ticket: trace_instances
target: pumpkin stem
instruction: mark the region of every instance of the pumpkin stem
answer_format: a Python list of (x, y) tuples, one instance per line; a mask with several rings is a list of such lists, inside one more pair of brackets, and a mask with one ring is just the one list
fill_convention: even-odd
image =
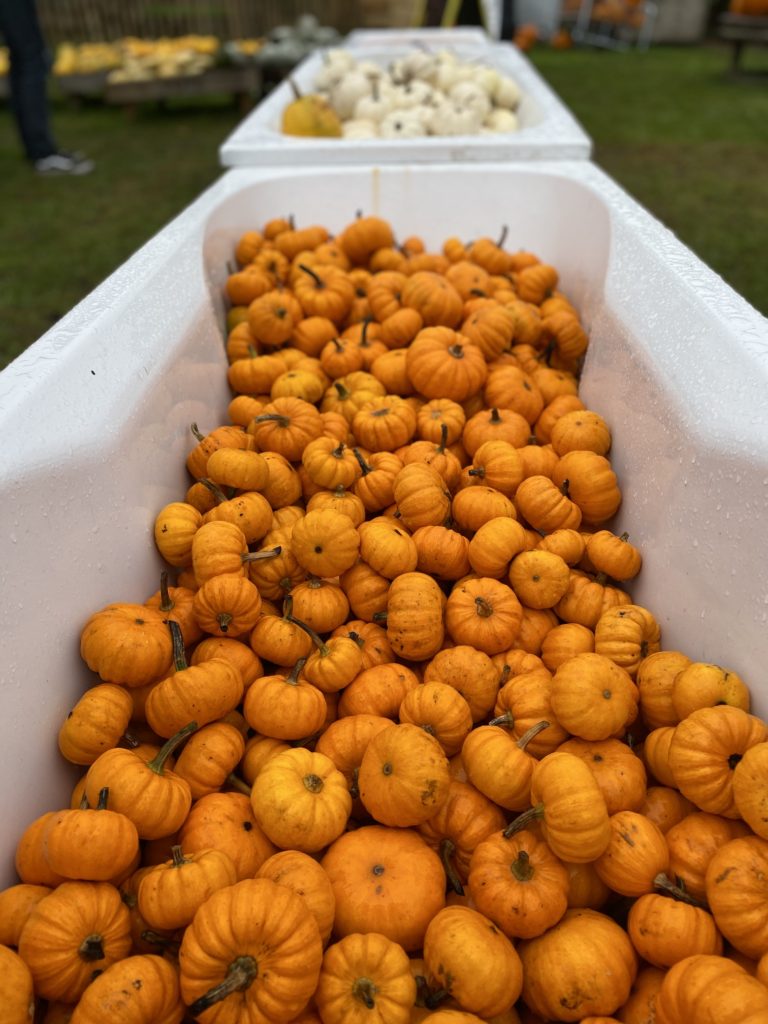
[(298, 100), (302, 98), (302, 94), (295, 81), (291, 76), (288, 76), (288, 82), (295, 99)]
[(99, 790), (98, 799), (96, 810), (106, 810), (109, 796), (109, 787), (104, 787)]
[(503, 225), (501, 233), (498, 241), (496, 244), (498, 248), (502, 247), (507, 237), (508, 233), (508, 225)]
[(629, 533), (625, 531), (619, 536), (619, 540), (623, 542), (627, 542), (629, 537)]
[(510, 677), (512, 673), (511, 666), (507, 663), (505, 663), (502, 670), (501, 675), (500, 673), (499, 688), (503, 687)]
[(501, 423), (502, 419), (499, 413), (498, 408), (492, 407), (491, 414), (489, 422), (495, 424)]
[(94, 933), (86, 937), (78, 948), (78, 955), (84, 960), (90, 962), (104, 959), (103, 937), (99, 934)]
[(525, 850), (521, 850), (516, 859), (510, 864), (510, 869), (517, 881), (524, 882), (528, 882), (533, 878), (535, 871), (530, 862), (529, 854)]
[(476, 468), (472, 468), (468, 470), (468, 475), (477, 476), (481, 478), (484, 478), (486, 474), (486, 471), (484, 467), (481, 466)]
[(174, 666), (177, 672), (184, 671), (188, 666), (186, 661), (186, 657), (183, 636), (178, 622), (171, 620), (166, 620), (172, 637)]
[(290, 674), (285, 678), (285, 682), (291, 685), (298, 685), (298, 678), (306, 662), (307, 658), (300, 658), (293, 667)]
[(121, 742), (124, 743), (127, 748), (132, 749), (137, 748), (140, 744), (139, 740), (132, 734), (130, 732), (126, 731), (121, 738)]
[(311, 268), (304, 264), (299, 264), (298, 268), (309, 275), (314, 281), (318, 288), (325, 288), (325, 283), (319, 275)]
[(501, 715), (496, 717), (489, 721), (488, 725), (506, 728), (513, 728), (515, 720), (514, 717), (508, 709)]
[(349, 792), (352, 799), (357, 799), (359, 796), (359, 765), (352, 770), (352, 782), (349, 788)]
[(487, 293), (483, 290), (479, 288), (470, 288), (470, 294), (476, 297), (487, 297)]
[(427, 1009), (435, 1009), (446, 999), (450, 997), (450, 993), (447, 989), (441, 988), (427, 994), (424, 998), (424, 1004)]
[(175, 845), (171, 847), (172, 859), (172, 867), (179, 868), (191, 861), (189, 859), (184, 857), (181, 845)]
[(248, 344), (248, 353), (251, 358), (257, 358), (261, 354), (257, 348), (252, 344)]
[(89, 809), (89, 805), (87, 795), (84, 789), (78, 808), (80, 810), (85, 810)]
[(281, 428), (287, 428), (291, 425), (291, 421), (290, 417), (277, 413), (266, 413), (255, 417), (254, 422), (260, 423), (263, 422), (276, 422)]
[(141, 932), (141, 939), (149, 944), (158, 946), (175, 955), (177, 954), (180, 947), (180, 942), (162, 935), (156, 931), (151, 929), (147, 929)]
[(290, 622), (296, 625), (305, 632), (310, 638), (322, 657), (326, 657), (331, 651), (327, 644), (323, 640), (308, 624), (288, 614), (286, 617)]
[(346, 400), (351, 397), (351, 393), (339, 380), (334, 381), (333, 385), (338, 395), (340, 400)]
[(190, 429), (197, 441), (199, 442), (203, 441), (205, 436), (200, 431), (196, 423), (192, 423), (190, 426)]
[(464, 349), (462, 345), (457, 343), (450, 346), (446, 350), (449, 355), (454, 358), (459, 359), (463, 359), (465, 355)]
[(361, 650), (364, 646), (365, 641), (358, 633), (353, 630), (345, 634), (356, 643)]
[(456, 848), (454, 843), (449, 838), (445, 838), (440, 842), (439, 853), (446, 875), (449, 888), (458, 895), (464, 895), (464, 891), (463, 886), (454, 866), (452, 859)]
[(170, 596), (168, 586), (168, 574), (167, 570), (162, 570), (160, 580), (160, 601), (159, 610), (163, 612), (170, 612), (174, 607), (174, 603)]
[(475, 597), (476, 613), (477, 615), (483, 618), (491, 617), (493, 613), (493, 609), (490, 603), (482, 596)]
[(526, 828), (532, 822), (544, 816), (544, 804), (540, 803), (521, 814), (510, 823), (503, 831), (503, 836), (507, 838)]
[(339, 444), (331, 453), (332, 456), (338, 459), (342, 459), (346, 446), (343, 441), (340, 441)]
[(361, 468), (363, 477), (373, 471), (373, 467), (367, 463), (357, 447), (353, 448), (353, 452)]
[(706, 903), (693, 897), (686, 889), (682, 880), (678, 878), (677, 882), (673, 882), (663, 871), (655, 877), (653, 883), (655, 888), (659, 889), (665, 894), (680, 902), (684, 902), (695, 907), (707, 910), (709, 909)]
[(368, 347), (367, 334), (368, 327), (371, 322), (371, 318), (366, 316), (361, 323), (361, 330), (359, 342), (359, 347)]
[(375, 1005), (375, 1001), (374, 997), (378, 991), (375, 985), (369, 978), (362, 977), (356, 979), (352, 987), (352, 993), (353, 997), (363, 1002), (367, 1009), (374, 1009)]
[(218, 502), (224, 502), (228, 500), (227, 496), (215, 482), (207, 478), (202, 478), (198, 481), (203, 484), (215, 497)]
[(217, 617), (217, 622), (222, 633), (227, 634), (229, 626), (233, 619), (233, 616), (227, 612), (220, 612)]
[(310, 793), (320, 793), (324, 787), (324, 782), (322, 778), (314, 773), (307, 774), (302, 780), (305, 787)]
[(258, 975), (259, 971), (257, 962), (252, 956), (239, 956), (228, 966), (226, 980), (211, 989), (189, 1006), (189, 1014), (193, 1017), (197, 1017), (210, 1007), (223, 1000), (233, 993), (243, 991), (250, 987)]
[(158, 752), (154, 758), (146, 763), (147, 767), (158, 775), (162, 775), (164, 770), (165, 762), (170, 755), (176, 748), (182, 742), (193, 732), (197, 730), (198, 726), (197, 722), (190, 722), (172, 737), (168, 739)]
[(527, 730), (517, 741), (517, 745), (520, 749), (524, 749), (527, 744), (539, 733), (550, 726), (549, 721), (541, 721)]
[(596, 573), (594, 577), (594, 582), (604, 586), (608, 583), (608, 577), (606, 573), (601, 571)]
[(250, 562), (274, 558), (278, 557), (282, 552), (282, 547), (278, 545), (273, 548), (255, 552), (250, 552), (241, 555), (241, 559), (244, 564)]
[(251, 787), (246, 784), (246, 783), (233, 773), (230, 773), (227, 777), (226, 782), (235, 790), (248, 796), (251, 794)]
[(570, 479), (565, 479), (562, 484), (560, 488), (562, 494), (567, 497), (570, 497), (569, 493), (570, 483)]
[(388, 614), (386, 610), (380, 610), (382, 611), (375, 612), (372, 617), (375, 623), (381, 623), (379, 622), (387, 623)]
[(441, 422), (441, 435), (439, 444), (436, 449), (436, 454), (444, 454), (447, 446), (448, 430), (446, 422)]

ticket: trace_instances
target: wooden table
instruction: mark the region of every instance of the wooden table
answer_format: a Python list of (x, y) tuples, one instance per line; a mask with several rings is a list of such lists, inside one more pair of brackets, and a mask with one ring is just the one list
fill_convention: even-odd
[(242, 109), (248, 110), (261, 91), (261, 73), (256, 66), (225, 68), (213, 68), (200, 74), (194, 75), (125, 82), (107, 82), (104, 91), (104, 99), (106, 103), (135, 109), (140, 104), (150, 102), (163, 102), (174, 99), (220, 94), (231, 94), (236, 97)]
[(718, 23), (718, 34), (720, 38), (732, 44), (732, 51), (731, 72), (735, 74), (745, 74), (740, 65), (741, 57), (744, 47), (748, 45), (768, 45), (768, 16), (758, 17), (726, 13), (720, 16)]

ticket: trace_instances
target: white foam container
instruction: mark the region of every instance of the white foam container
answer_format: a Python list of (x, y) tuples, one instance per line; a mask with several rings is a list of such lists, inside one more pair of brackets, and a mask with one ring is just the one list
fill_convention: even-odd
[(344, 39), (343, 44), (345, 48), (391, 46), (401, 48), (407, 48), (416, 45), (424, 45), (440, 47), (451, 47), (460, 44), (470, 44), (481, 46), (488, 43), (490, 36), (483, 28), (470, 26), (458, 26), (451, 28), (409, 28), (403, 27), (360, 29), (353, 30)]
[[(283, 109), (294, 99), (289, 82), (285, 79), (254, 108), (225, 140), (219, 150), (220, 161), (224, 167), (309, 164), (339, 165), (353, 163), (363, 164), (456, 162), (546, 159), (589, 159), (593, 142), (578, 122), (525, 56), (512, 44), (491, 42), (486, 39), (482, 42), (455, 42), (451, 47), (458, 56), (490, 66), (515, 79), (524, 95), (516, 113), (520, 124), (517, 132), (404, 139), (299, 138), (283, 134), (280, 129)], [(413, 44), (396, 45), (384, 43), (377, 45), (349, 47), (358, 60), (371, 60), (383, 67), (413, 49)], [(303, 93), (313, 91), (316, 75), (322, 66), (324, 50), (318, 50), (298, 65), (291, 76)], [(444, 43), (438, 40), (433, 49), (440, 49)]]
[(223, 284), (236, 237), (278, 215), (293, 213), (298, 223), (324, 223), (337, 232), (361, 209), (390, 218), (399, 234), (421, 233), (432, 247), (452, 233), (466, 238), (497, 234), (506, 222), (510, 247), (528, 247), (559, 268), (562, 288), (580, 308), (591, 338), (581, 390), (588, 404), (607, 419), (615, 437), (612, 458), (625, 497), (615, 527), (627, 530), (644, 555), (644, 569), (630, 590), (661, 622), (663, 646), (730, 667), (752, 685), (757, 711), (768, 715), (768, 691), (761, 672), (768, 658), (768, 541), (762, 529), (768, 507), (768, 322), (593, 164), (563, 161), (528, 165), (244, 169), (228, 172), (0, 375), (0, 520), (3, 554), (0, 564), (2, 700), (0, 719), (0, 884), (11, 884), (14, 844), (25, 825), (45, 810), (66, 805), (77, 771), (60, 759), (55, 741), (59, 725), (84, 689), (98, 681), (79, 658), (79, 632), (88, 615), (112, 601), (142, 602), (157, 589), (161, 564), (152, 540), (153, 519), (166, 502), (182, 499), (188, 483), (183, 459), (194, 444), (188, 426), (195, 420), (204, 432), (226, 421)]

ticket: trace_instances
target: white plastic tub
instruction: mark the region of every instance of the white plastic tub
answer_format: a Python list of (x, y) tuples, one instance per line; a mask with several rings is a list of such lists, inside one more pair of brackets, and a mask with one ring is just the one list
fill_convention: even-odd
[(366, 29), (355, 29), (346, 36), (343, 45), (349, 47), (391, 46), (401, 48), (419, 45), (450, 47), (460, 44), (472, 44), (480, 46), (487, 44), (490, 36), (483, 28), (468, 26), (457, 26), (452, 28), (413, 28), (401, 27)]
[(550, 162), (535, 166), (461, 165), (239, 170), (228, 173), (0, 375), (0, 512), (3, 555), (0, 565), (2, 712), (0, 716), (0, 812), (0, 882), (11, 882), (13, 850), (22, 828), (42, 811), (65, 805), (78, 772), (62, 762), (55, 741), (60, 723), (84, 689), (98, 680), (79, 658), (79, 632), (88, 615), (112, 601), (142, 602), (157, 589), (161, 565), (152, 541), (153, 518), (165, 503), (182, 498), (188, 484), (183, 460), (193, 445), (189, 424), (208, 430), (225, 421), (226, 391), (221, 287), (237, 236), (275, 216), (293, 213), (298, 223), (324, 223), (338, 232), (360, 209), (389, 217), (400, 234), (420, 233), (435, 247), (447, 236), (497, 235), (503, 222), (509, 226), (509, 246), (530, 248), (560, 269), (562, 287), (580, 309), (592, 336), (583, 381), (584, 399), (608, 420), (614, 435), (613, 461), (625, 497), (617, 523), (644, 552), (644, 569), (630, 592), (660, 620), (664, 647), (735, 669), (754, 689), (757, 711), (768, 715), (768, 692), (761, 673), (768, 656), (768, 542), (761, 528), (768, 505), (768, 323), (599, 170), (585, 163)]
[[(220, 160), (224, 167), (311, 164), (350, 164), (421, 163), (548, 159), (589, 159), (593, 142), (571, 113), (521, 52), (510, 44), (461, 42), (450, 47), (462, 58), (476, 60), (514, 78), (524, 95), (518, 110), (519, 128), (516, 132), (407, 139), (298, 138), (283, 134), (280, 129), (283, 109), (294, 99), (289, 82), (285, 80), (254, 108), (222, 144), (219, 151)], [(371, 60), (385, 68), (393, 60), (413, 49), (413, 44), (399, 45), (353, 47), (355, 58)], [(311, 92), (317, 74), (323, 63), (323, 51), (317, 51), (301, 63), (290, 75), (302, 92)], [(439, 42), (433, 48), (440, 49), (443, 44)]]

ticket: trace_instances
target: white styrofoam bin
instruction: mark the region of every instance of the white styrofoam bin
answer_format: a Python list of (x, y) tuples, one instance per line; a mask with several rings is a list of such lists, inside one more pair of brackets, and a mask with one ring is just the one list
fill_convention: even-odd
[[(393, 163), (416, 163), (548, 159), (589, 159), (593, 142), (578, 122), (525, 56), (512, 44), (456, 43), (452, 48), (458, 56), (488, 65), (515, 79), (524, 95), (518, 109), (519, 128), (516, 132), (452, 136), (428, 136), (410, 139), (380, 139), (308, 138), (285, 135), (280, 130), (283, 109), (294, 99), (289, 81), (284, 81), (253, 109), (220, 146), (220, 162), (226, 167), (306, 164)], [(302, 62), (290, 76), (302, 92), (311, 92), (326, 51), (317, 51)], [(412, 45), (382, 47), (354, 47), (355, 58), (369, 60), (386, 67), (397, 57), (410, 51)]]
[(344, 39), (344, 47), (391, 46), (401, 48), (406, 48), (418, 45), (425, 45), (439, 47), (451, 47), (461, 44), (472, 44), (480, 46), (487, 44), (490, 36), (482, 27), (464, 26), (458, 26), (451, 28), (412, 28), (402, 27), (367, 29), (354, 29)]
[(194, 444), (188, 426), (195, 421), (204, 432), (226, 421), (223, 283), (237, 236), (275, 216), (293, 213), (298, 224), (323, 223), (338, 232), (360, 209), (390, 218), (398, 234), (421, 234), (433, 248), (448, 236), (494, 236), (507, 223), (509, 246), (530, 248), (561, 271), (561, 286), (577, 305), (592, 336), (581, 389), (586, 402), (606, 418), (614, 434), (612, 458), (625, 497), (616, 523), (644, 553), (644, 570), (628, 590), (661, 622), (663, 646), (731, 667), (754, 688), (756, 710), (768, 715), (768, 692), (761, 676), (768, 654), (768, 541), (759, 527), (768, 510), (768, 322), (597, 168), (590, 163), (561, 161), (522, 166), (478, 165), (240, 169), (227, 173), (0, 375), (0, 513), (3, 543), (0, 577), (2, 712), (0, 716), (0, 820), (0, 884), (11, 882), (13, 850), (23, 826), (45, 810), (66, 805), (75, 776), (57, 752), (56, 733), (73, 702), (97, 679), (79, 658), (79, 633), (88, 615), (113, 601), (142, 602), (157, 589), (161, 562), (153, 546), (153, 520), (164, 503), (182, 499), (188, 483), (183, 459)]

